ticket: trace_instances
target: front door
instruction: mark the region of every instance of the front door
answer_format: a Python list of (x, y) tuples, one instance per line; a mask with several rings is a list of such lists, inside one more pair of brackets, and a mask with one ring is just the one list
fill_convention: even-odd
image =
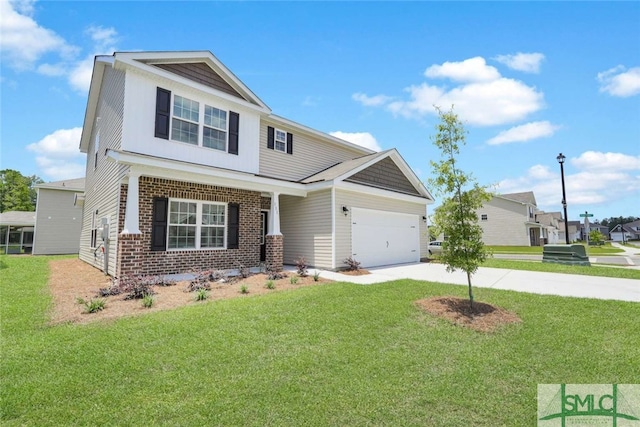
[(261, 216), (260, 227), (261, 231), (260, 242), (260, 261), (263, 262), (266, 260), (266, 237), (268, 230), (268, 211), (261, 211)]

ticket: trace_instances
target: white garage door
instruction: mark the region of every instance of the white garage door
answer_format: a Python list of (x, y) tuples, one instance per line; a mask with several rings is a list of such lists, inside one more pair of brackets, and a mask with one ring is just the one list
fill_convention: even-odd
[(361, 267), (369, 267), (412, 262), (418, 262), (420, 257), (419, 216), (414, 215), (358, 208), (352, 208), (352, 253), (355, 260), (361, 263)]

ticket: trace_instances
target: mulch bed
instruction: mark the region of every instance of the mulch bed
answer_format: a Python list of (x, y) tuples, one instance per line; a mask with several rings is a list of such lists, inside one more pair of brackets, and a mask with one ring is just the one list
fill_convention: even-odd
[(474, 301), (472, 310), (468, 299), (447, 296), (445, 297), (434, 297), (417, 301), (416, 303), (420, 308), (433, 315), (446, 320), (455, 325), (466, 327), (481, 332), (493, 332), (504, 325), (514, 323), (520, 323), (521, 319), (514, 313), (490, 304)]

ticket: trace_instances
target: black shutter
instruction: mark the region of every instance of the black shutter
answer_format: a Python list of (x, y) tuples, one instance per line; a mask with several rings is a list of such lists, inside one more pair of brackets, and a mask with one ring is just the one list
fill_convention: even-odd
[(236, 203), (228, 203), (228, 214), (227, 237), (227, 249), (239, 249), (239, 226), (240, 214), (239, 216), (240, 205)]
[(169, 139), (170, 115), (171, 91), (157, 87), (156, 109), (155, 132), (155, 137), (166, 139)]
[(288, 154), (292, 154), (293, 150), (293, 136), (291, 133), (287, 133), (287, 146), (286, 151)]
[(274, 128), (269, 126), (268, 129), (268, 135), (267, 148), (272, 149), (274, 149)]
[(165, 251), (166, 249), (167, 226), (168, 214), (168, 198), (153, 198), (153, 210), (151, 242), (151, 251)]
[(229, 131), (229, 138), (228, 153), (237, 155), (239, 146), (239, 114), (234, 112), (230, 112)]

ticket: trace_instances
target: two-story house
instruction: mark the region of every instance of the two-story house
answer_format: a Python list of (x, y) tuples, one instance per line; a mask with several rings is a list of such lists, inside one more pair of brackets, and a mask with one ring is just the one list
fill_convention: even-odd
[(536, 221), (537, 204), (533, 192), (515, 193), (496, 195), (477, 210), (480, 225), (483, 230), (483, 242), (487, 245), (512, 246), (537, 246), (544, 244), (545, 232), (545, 226)]
[(302, 256), (316, 268), (335, 269), (342, 267), (344, 259), (352, 256), (366, 266), (418, 261), (427, 251), (426, 215), (432, 196), (395, 149), (377, 153), (273, 114), (269, 107), (208, 51), (194, 52), (120, 52), (95, 58), (80, 148), (87, 156), (83, 225), (80, 242), (80, 258), (114, 276), (126, 274), (165, 274), (266, 265), (278, 268)]

